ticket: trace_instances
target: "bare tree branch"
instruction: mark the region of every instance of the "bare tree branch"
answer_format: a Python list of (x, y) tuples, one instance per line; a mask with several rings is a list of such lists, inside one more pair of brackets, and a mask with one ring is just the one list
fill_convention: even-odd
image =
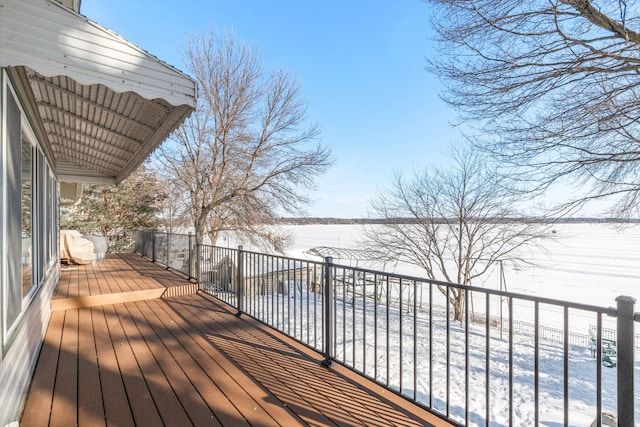
[(199, 93), (197, 111), (175, 131), (172, 139), (158, 150), (156, 158), (163, 166), (167, 180), (172, 182), (179, 191), (188, 196), (191, 215), (199, 243), (206, 232), (214, 242), (220, 230), (232, 228), (255, 241), (261, 237), (281, 248), (287, 239), (262, 226), (272, 223), (278, 211), (300, 213), (308, 201), (307, 192), (314, 188), (316, 178), (333, 165), (329, 150), (318, 142), (319, 130), (317, 126), (308, 124), (306, 105), (300, 98), (300, 87), (297, 81), (282, 69), (269, 74), (263, 70), (256, 52), (229, 33), (223, 37), (213, 32), (195, 35), (184, 53), (187, 67), (198, 83)]
[[(487, 168), (482, 159), (468, 148), (454, 150), (451, 168), (431, 170), (416, 173), (408, 180), (398, 173), (388, 189), (382, 190), (372, 204), (373, 215), (387, 220), (384, 225), (376, 225), (365, 228), (366, 244), (382, 252), (385, 260), (400, 260), (423, 268), (429, 278), (468, 285), (485, 274), (498, 262), (505, 261), (515, 263), (523, 262), (523, 249), (547, 235), (548, 225), (522, 220), (515, 208), (517, 194), (510, 191), (501, 184), (499, 175)], [(448, 291), (441, 289), (444, 295), (448, 295), (455, 312), (455, 320), (462, 320), (465, 290), (452, 288)]]
[(511, 168), (512, 176), (533, 192), (541, 193), (557, 183), (573, 184), (578, 190), (559, 207), (570, 210), (592, 200), (615, 195), (617, 202), (609, 214), (624, 216), (636, 214), (640, 207), (638, 170), (640, 147), (640, 102), (640, 34), (636, 31), (640, 23), (640, 5), (619, 1), (565, 0), (427, 0), (433, 7), (432, 22), (437, 34), (439, 55), (430, 61), (430, 69), (441, 77), (447, 88), (442, 98), (459, 111), (461, 122), (468, 123), (482, 138), (474, 137), (477, 145)]

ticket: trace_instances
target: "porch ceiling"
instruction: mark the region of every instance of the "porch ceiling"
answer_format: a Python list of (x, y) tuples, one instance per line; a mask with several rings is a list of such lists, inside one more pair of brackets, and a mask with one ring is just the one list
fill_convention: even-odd
[(186, 105), (174, 107), (162, 99), (148, 100), (133, 92), (119, 93), (102, 84), (83, 85), (66, 76), (45, 77), (27, 68), (26, 73), (54, 157), (60, 181), (90, 183), (118, 183), (136, 168), (154, 148), (158, 146), (192, 109)]
[(118, 183), (128, 176), (196, 107), (196, 84), (191, 78), (107, 29), (89, 20), (72, 9), (52, 0), (0, 0), (0, 67), (7, 67), (13, 77), (25, 90), (40, 135), (49, 145), (48, 155), (52, 158), (60, 181), (80, 183)]

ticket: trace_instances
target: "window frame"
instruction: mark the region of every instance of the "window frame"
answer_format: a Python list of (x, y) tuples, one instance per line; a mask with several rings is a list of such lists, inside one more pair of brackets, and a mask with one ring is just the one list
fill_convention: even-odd
[[(18, 92), (6, 69), (0, 69), (0, 214), (2, 218), (0, 224), (0, 362), (4, 358), (18, 335), (30, 309), (49, 280), (59, 260), (58, 243), (58, 218), (59, 194), (57, 178), (30, 121)], [(9, 141), (9, 132), (17, 132), (14, 124), (19, 121), (20, 160), (22, 160), (22, 145), (24, 140), (31, 146), (31, 282), (28, 289), (23, 287), (21, 268), (19, 274), (15, 272), (17, 263), (22, 267), (22, 248), (15, 250), (15, 232), (9, 232), (18, 224), (20, 240), (22, 235), (22, 217), (14, 218), (17, 212), (14, 206), (19, 204), (22, 216), (22, 207), (21, 199), (17, 200), (15, 185), (9, 186), (10, 181), (17, 179), (21, 182), (21, 165), (16, 171), (16, 141)], [(19, 116), (19, 120), (8, 118), (8, 102), (11, 102), (13, 114)]]

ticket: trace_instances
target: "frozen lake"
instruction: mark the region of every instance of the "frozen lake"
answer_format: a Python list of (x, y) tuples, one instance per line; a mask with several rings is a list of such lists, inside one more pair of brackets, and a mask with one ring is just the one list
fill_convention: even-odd
[[(504, 264), (506, 290), (513, 292), (596, 305), (614, 306), (616, 296), (629, 295), (640, 301), (640, 225), (627, 225), (623, 228), (611, 224), (593, 223), (555, 224), (553, 238), (544, 240), (541, 246), (532, 248), (525, 258), (532, 264), (516, 267)], [(301, 258), (319, 260), (317, 256), (310, 255), (304, 252), (314, 247), (323, 246), (348, 249), (358, 248), (362, 235), (362, 225), (293, 225), (281, 227), (293, 235), (294, 243), (285, 255)], [(424, 277), (424, 273), (417, 267), (400, 264), (384, 266), (385, 271)], [(472, 285), (498, 289), (500, 285), (498, 272), (496, 268), (485, 277)], [(368, 266), (364, 260), (333, 259), (337, 264)], [(378, 264), (376, 268), (384, 267)]]

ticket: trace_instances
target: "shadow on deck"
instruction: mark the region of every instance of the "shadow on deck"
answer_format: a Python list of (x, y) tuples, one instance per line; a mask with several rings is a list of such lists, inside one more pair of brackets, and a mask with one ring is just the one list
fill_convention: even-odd
[(110, 255), (103, 261), (83, 266), (63, 266), (60, 284), (52, 302), (53, 310), (21, 421), (24, 426), (114, 425), (119, 426), (205, 426), (226, 425), (284, 426), (303, 425), (370, 426), (383, 425), (416, 426), (449, 425), (426, 411), (340, 366), (328, 369), (320, 366), (321, 355), (247, 317), (237, 317), (232, 309), (208, 295), (197, 291), (197, 285), (136, 255)]

